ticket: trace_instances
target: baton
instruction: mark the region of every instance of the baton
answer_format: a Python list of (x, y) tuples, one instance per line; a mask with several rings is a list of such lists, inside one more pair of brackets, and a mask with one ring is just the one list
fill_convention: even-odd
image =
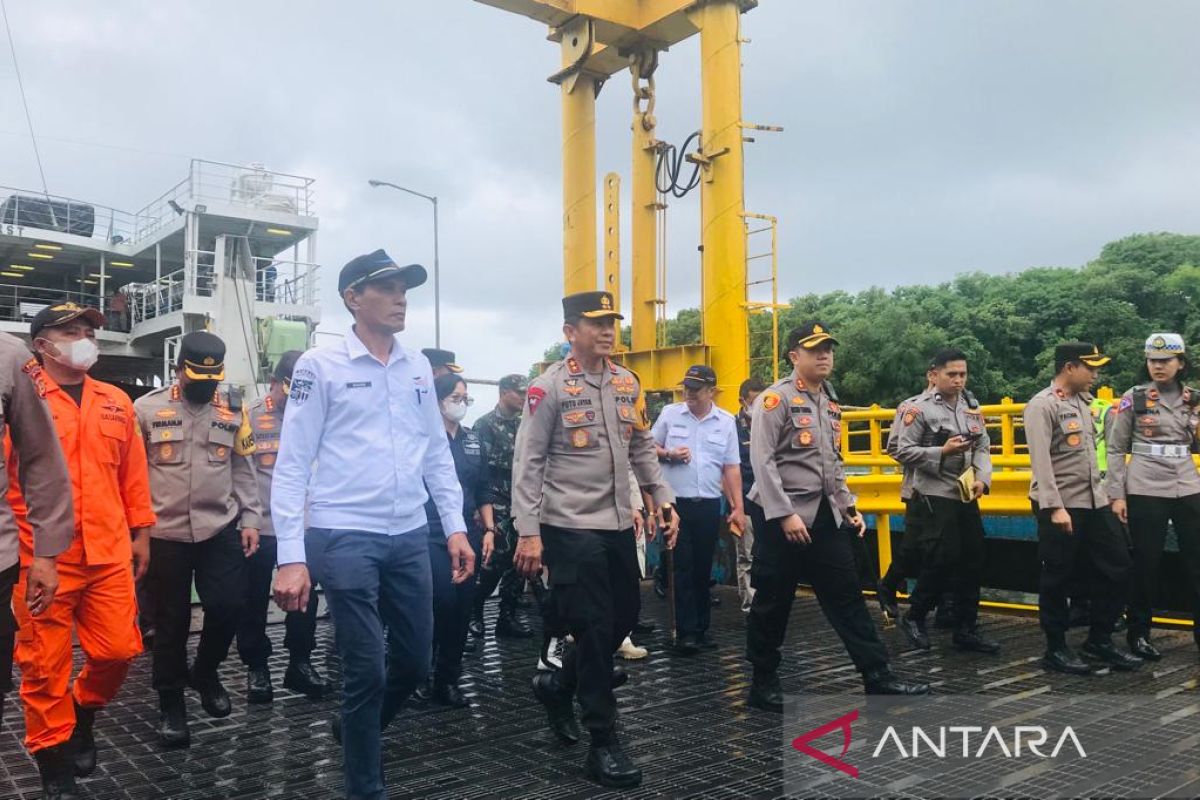
[[(665, 538), (665, 528), (664, 526), (663, 541), (665, 552), (664, 560), (666, 572), (668, 609), (668, 621), (672, 646), (676, 644), (676, 636), (675, 583), (673, 565), (673, 548), (668, 547)], [(673, 509), (666, 507), (663, 511), (663, 521), (669, 524)]]

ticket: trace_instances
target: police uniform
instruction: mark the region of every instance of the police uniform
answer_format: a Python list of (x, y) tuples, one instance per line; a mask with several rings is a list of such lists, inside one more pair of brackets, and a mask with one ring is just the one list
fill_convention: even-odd
[[(887, 653), (863, 601), (851, 537), (857, 535), (843, 528), (843, 522), (856, 514), (855, 499), (847, 485), (841, 457), (841, 410), (831, 384), (809, 385), (795, 372), (763, 392), (754, 405), (751, 432), (751, 456), (756, 482), (750, 498), (762, 506), (767, 525), (760, 535), (757, 531), (751, 576), (755, 591), (747, 623), (747, 657), (755, 669), (750, 704), (772, 711), (782, 711), (782, 694), (777, 675), (786, 628), (798, 583), (804, 579), (812, 586), (829, 621), (862, 674), (868, 693), (925, 693), (929, 687), (897, 680), (890, 672)], [(837, 344), (824, 325), (813, 321), (789, 333), (787, 351)], [(811, 537), (811, 545), (793, 544), (786, 539), (782, 523), (793, 514), (801, 518)]]
[[(268, 663), (273, 650), (266, 628), (272, 580), (277, 558), (277, 549), (270, 509), (272, 481), (292, 371), (301, 351), (288, 351), (280, 356), (273, 377), (284, 396), (284, 404), (277, 404), (271, 393), (252, 402), (246, 411), (254, 439), (254, 461), (262, 513), (259, 548), (247, 561), (246, 604), (237, 633), (237, 648), (240, 659), (248, 668), (246, 702), (263, 703), (273, 701), (273, 689)], [(289, 664), (283, 680), (284, 687), (318, 700), (331, 686), (311, 664), (310, 657), (316, 646), (315, 630), (319, 601), (314, 586), (306, 610), (288, 612), (285, 617), (284, 645), (289, 655)]]
[[(915, 505), (912, 501), (912, 488), (915, 471), (910, 468), (902, 468), (902, 479), (900, 489), (900, 498), (905, 503), (904, 532), (900, 549), (895, 555), (885, 575), (881, 578), (879, 598), (884, 615), (894, 621), (898, 618), (898, 603), (896, 595), (902, 585), (910, 575), (915, 575), (920, 566), (922, 541), (921, 515), (917, 514)], [(903, 419), (909, 407), (924, 395), (920, 394), (906, 399), (899, 404), (892, 422), (885, 445), (887, 454), (898, 461), (896, 451)]]
[[(246, 572), (240, 530), (261, 528), (262, 513), (253, 461), (254, 447), (247, 414), (236, 393), (217, 391), (208, 402), (189, 402), (179, 381), (140, 397), (134, 404), (148, 453), (151, 493), (157, 521), (151, 532), (151, 563), (147, 578), (156, 632), (153, 647), (152, 684), (160, 695), (160, 741), (167, 746), (186, 745), (188, 738), (182, 690), (189, 684), (198, 690), (207, 714), (218, 717), (230, 714), (229, 699), (216, 674), (234, 638), (244, 605)], [(216, 336), (204, 331), (185, 334), (180, 346), (179, 367), (194, 385), (211, 388), (224, 377), (224, 343)], [(191, 616), (191, 587), (193, 576), (204, 613), (204, 623), (193, 668), (187, 669), (187, 641)]]
[[(1028, 401), (1023, 416), (1032, 470), (1030, 497), (1038, 528), (1040, 564), (1039, 617), (1048, 642), (1044, 665), (1059, 672), (1084, 673), (1091, 670), (1065, 645), (1069, 621), (1067, 593), (1078, 547), (1087, 548), (1093, 568), (1090, 632), (1083, 654), (1110, 662), (1117, 669), (1135, 668), (1140, 661), (1115, 650), (1110, 638), (1131, 578), (1131, 564), (1123, 533), (1109, 507), (1109, 500), (1101, 482), (1090, 410), (1091, 394), (1068, 394), (1055, 382)], [(1056, 347), (1056, 364), (1064, 366), (1075, 361), (1097, 369), (1110, 361), (1089, 343), (1065, 343)], [(1071, 534), (1051, 523), (1052, 511), (1065, 508), (1072, 520)]]
[[(895, 443), (895, 457), (906, 466), (906, 478), (911, 474), (911, 505), (921, 527), (923, 540), (921, 572), (910, 601), (910, 608), (900, 627), (917, 646), (926, 650), (930, 645), (923, 623), (947, 587), (954, 591), (955, 645), (961, 649), (992, 653), (998, 652), (1000, 645), (980, 637), (976, 631), (983, 559), (984, 529), (978, 501), (962, 502), (958, 478), (968, 470), (973, 470), (974, 482), (982, 482), (985, 492), (990, 489), (992, 470), (989, 439), (977, 399), (965, 389), (952, 405), (937, 391), (927, 392), (907, 405)], [(970, 451), (944, 456), (941, 446), (956, 436), (976, 436)]]
[[(1134, 560), (1134, 576), (1127, 635), (1135, 653), (1156, 660), (1161, 655), (1148, 643), (1158, 571), (1169, 521), (1175, 531), (1186, 570), (1194, 615), (1200, 620), (1200, 477), (1192, 457), (1197, 448), (1197, 426), (1200, 421), (1200, 390), (1174, 382), (1164, 386), (1152, 382), (1132, 388), (1122, 396), (1113, 419), (1108, 441), (1108, 474), (1106, 486), (1110, 500), (1126, 500)], [(1166, 359), (1184, 355), (1184, 342), (1177, 333), (1151, 334), (1144, 349), (1147, 359)], [(1193, 632), (1200, 644), (1200, 626)]]
[[(513, 516), (520, 537), (541, 536), (552, 587), (548, 624), (569, 629), (576, 643), (564, 653), (562, 669), (535, 677), (535, 691), (548, 709), (555, 732), (563, 739), (563, 724), (574, 728), (573, 696), (577, 695), (593, 745), (588, 761), (615, 751), (616, 704), (611, 685), (613, 654), (636, 623), (640, 602), (637, 558), (632, 516), (629, 465), (642, 489), (652, 494), (657, 507), (675, 502), (673, 494), (662, 476), (644, 412), (639, 406), (641, 387), (634, 373), (608, 360), (596, 374), (587, 373), (573, 354), (551, 366), (531, 384), (516, 441), (513, 478)], [(563, 299), (564, 318), (621, 319), (608, 292), (583, 292)], [(626, 771), (622, 780), (640, 781), (640, 776)]]

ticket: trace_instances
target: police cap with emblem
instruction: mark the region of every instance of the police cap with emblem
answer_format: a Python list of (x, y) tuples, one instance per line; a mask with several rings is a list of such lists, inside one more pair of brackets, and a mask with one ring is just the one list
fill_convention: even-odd
[(222, 381), (225, 377), (224, 360), (226, 348), (224, 343), (218, 336), (206, 331), (194, 331), (183, 336), (180, 345), (177, 365), (190, 380), (201, 381)]
[(1055, 350), (1055, 366), (1056, 372), (1062, 370), (1065, 365), (1074, 362), (1078, 362), (1093, 368), (1099, 368), (1110, 362), (1111, 358), (1101, 353), (1095, 344), (1075, 341), (1059, 344)]
[(463, 368), (455, 363), (456, 359), (455, 352), (446, 350), (433, 348), (426, 348), (421, 351), (428, 359), (433, 369), (443, 367), (452, 373), (459, 374), (463, 372)]
[(103, 326), (105, 319), (102, 313), (96, 308), (85, 306), (81, 306), (73, 302), (64, 302), (47, 306), (37, 313), (31, 322), (30, 331), (31, 339), (36, 338), (43, 328), (63, 325), (81, 317), (85, 319), (95, 327)]
[(1145, 355), (1147, 359), (1167, 359), (1185, 355), (1185, 344), (1182, 336), (1176, 333), (1154, 333), (1149, 336), (1145, 343)]
[(498, 383), (498, 387), (500, 391), (513, 391), (523, 393), (527, 390), (528, 385), (528, 381), (525, 376), (518, 374), (510, 374), (501, 378)]
[(692, 366), (688, 369), (682, 382), (685, 387), (695, 389), (699, 389), (709, 387), (715, 387), (717, 383), (717, 377), (715, 371), (707, 365), (698, 364)]
[(374, 252), (356, 257), (345, 265), (339, 274), (338, 285), (339, 294), (350, 288), (358, 288), (362, 285), (371, 281), (399, 275), (404, 281), (406, 290), (415, 288), (426, 282), (428, 276), (424, 267), (418, 264), (410, 264), (406, 266), (399, 266), (382, 248)]
[(788, 333), (785, 345), (785, 353), (799, 348), (812, 349), (826, 342), (836, 345), (840, 343), (829, 332), (828, 326), (818, 321), (809, 321)]
[(588, 291), (568, 295), (562, 299), (564, 319), (568, 320), (580, 317), (593, 319), (608, 318), (623, 320), (623, 315), (616, 311), (613, 296), (609, 291)]

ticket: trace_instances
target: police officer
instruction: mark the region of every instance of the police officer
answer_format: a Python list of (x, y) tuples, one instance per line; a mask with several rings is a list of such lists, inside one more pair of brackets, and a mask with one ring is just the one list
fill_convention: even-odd
[[(231, 714), (230, 699), (217, 673), (236, 634), (245, 598), (246, 560), (258, 550), (261, 507), (253, 461), (254, 445), (247, 414), (237, 392), (218, 392), (218, 383), (225, 379), (223, 340), (207, 331), (186, 333), (180, 342), (175, 381), (140, 398), (133, 404), (148, 450), (151, 493), (157, 521), (151, 532), (151, 566), (147, 577), (155, 627), (152, 682), (160, 697), (159, 742), (165, 747), (188, 747), (190, 740), (183, 690), (189, 685), (198, 691), (204, 711), (214, 718)], [(194, 667), (187, 669), (187, 642), (191, 618), (191, 588), (193, 577), (205, 615)]]
[(925, 541), (921, 571), (906, 614), (899, 621), (900, 628), (919, 650), (931, 647), (924, 620), (947, 586), (954, 589), (955, 628), (952, 641), (959, 650), (996, 654), (1001, 645), (978, 634), (977, 621), (983, 560), (984, 530), (978, 500), (990, 487), (992, 472), (990, 442), (976, 398), (966, 388), (968, 369), (966, 355), (951, 347), (939, 351), (932, 360), (933, 390), (909, 403), (903, 415), (895, 447), (896, 458), (912, 471), (912, 499)]
[(754, 669), (749, 704), (766, 710), (782, 713), (783, 697), (777, 671), (788, 619), (798, 582), (806, 578), (816, 593), (823, 610), (861, 673), (867, 694), (925, 694), (929, 685), (900, 680), (889, 669), (887, 652), (878, 635), (862, 597), (851, 537), (865, 533), (865, 523), (849, 490), (839, 454), (841, 413), (834, 390), (827, 380), (833, 369), (835, 339), (820, 322), (808, 322), (787, 335), (785, 351), (795, 371), (762, 394), (754, 408), (751, 436), (751, 456), (756, 482), (750, 498), (762, 506), (767, 521), (764, 531), (757, 532), (752, 577), (756, 591), (747, 622), (747, 657)]
[(445, 374), (459, 374), (463, 373), (463, 368), (456, 363), (456, 357), (453, 351), (435, 348), (425, 348), (420, 351), (429, 361), (435, 378)]
[(499, 612), (495, 632), (497, 637), (526, 638), (532, 637), (532, 628), (517, 615), (518, 601), (523, 592), (524, 580), (513, 568), (513, 554), (517, 538), (512, 516), (512, 488), (513, 454), (529, 381), (522, 375), (512, 374), (500, 378), (498, 403), (495, 408), (478, 419), (473, 429), (483, 444), (486, 455), (486, 504), (481, 509), (485, 541), (489, 535), (493, 542), (491, 558), (485, 562), (479, 576), (470, 626), (472, 636), (479, 638), (485, 634), (483, 605), (499, 585)]
[[(240, 658), (247, 667), (247, 703), (268, 703), (273, 701), (273, 687), (268, 662), (273, 650), (266, 628), (272, 578), (277, 557), (277, 548), (270, 509), (271, 485), (293, 370), (301, 351), (293, 350), (281, 354), (274, 370), (268, 393), (250, 404), (247, 412), (255, 444), (254, 458), (263, 515), (258, 550), (247, 561), (247, 592), (244, 612), (237, 633), (237, 647)], [(317, 592), (310, 593), (306, 610), (286, 613), (284, 645), (290, 656), (283, 682), (284, 687), (313, 699), (320, 699), (330, 688), (330, 684), (311, 663), (310, 657), (316, 646), (315, 632), (318, 607)]]
[[(1183, 337), (1175, 333), (1154, 333), (1145, 342), (1146, 371), (1150, 380), (1129, 390), (1122, 397), (1114, 417), (1108, 443), (1108, 479), (1106, 485), (1114, 514), (1129, 526), (1133, 547), (1134, 573), (1127, 636), (1133, 654), (1156, 662), (1162, 655), (1149, 641), (1155, 588), (1169, 521), (1173, 525), (1186, 568), (1194, 617), (1200, 620), (1200, 477), (1193, 461), (1200, 415), (1200, 392), (1184, 384), (1188, 365)], [(1200, 627), (1194, 628), (1194, 636), (1200, 646)]]
[(567, 358), (549, 367), (530, 387), (516, 443), (513, 482), (513, 515), (520, 537), (515, 556), (516, 568), (529, 579), (539, 575), (544, 561), (553, 586), (547, 612), (549, 627), (565, 626), (575, 641), (564, 653), (562, 669), (535, 675), (534, 693), (546, 707), (553, 732), (568, 745), (579, 739), (572, 700), (577, 694), (592, 742), (586, 761), (588, 773), (606, 787), (638, 786), (642, 773), (622, 750), (615, 735), (616, 705), (612, 689), (613, 655), (637, 620), (640, 597), (628, 467), (632, 466), (638, 482), (670, 519), (666, 538), (672, 546), (679, 525), (671, 507), (674, 497), (662, 477), (644, 413), (638, 407), (642, 387), (634, 374), (608, 359), (616, 342), (618, 314), (611, 293), (591, 290), (563, 298), (564, 332), (571, 348)]
[(755, 531), (764, 529), (766, 525), (761, 506), (748, 499), (754, 483), (754, 475), (750, 459), (750, 433), (752, 422), (752, 409), (757, 398), (767, 388), (758, 378), (750, 378), (743, 381), (739, 388), (739, 410), (735, 418), (739, 445), (740, 468), (742, 479), (743, 506), (745, 510), (746, 524), (736, 542), (736, 570), (741, 608), (744, 614), (749, 612), (754, 592), (750, 578)]
[(1043, 664), (1048, 669), (1073, 674), (1088, 674), (1092, 669), (1067, 646), (1066, 635), (1069, 624), (1067, 591), (1078, 548), (1086, 548), (1093, 566), (1090, 632), (1082, 654), (1123, 672), (1139, 668), (1141, 659), (1118, 650), (1110, 640), (1130, 578), (1131, 562), (1124, 538), (1100, 480), (1090, 409), (1090, 389), (1100, 368), (1112, 360), (1091, 343), (1067, 342), (1055, 347), (1055, 376), (1050, 386), (1031, 398), (1023, 414), (1032, 472), (1030, 495), (1032, 508), (1037, 519), (1041, 568), (1038, 614), (1048, 642)]

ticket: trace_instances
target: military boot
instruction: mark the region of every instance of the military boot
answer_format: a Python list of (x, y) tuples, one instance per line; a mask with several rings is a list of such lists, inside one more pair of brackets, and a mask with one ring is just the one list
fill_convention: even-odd
[(190, 737), (185, 702), (182, 690), (159, 692), (160, 712), (160, 721), (157, 731), (160, 744), (164, 747), (171, 748), (189, 747), (190, 743)]
[(77, 800), (79, 796), (75, 782), (75, 770), (69, 743), (64, 743), (40, 750), (34, 753), (41, 779), (43, 796), (44, 800)]
[(97, 709), (82, 707), (76, 701), (74, 705), (76, 722), (71, 738), (74, 767), (74, 774), (78, 777), (87, 777), (94, 772), (97, 762), (97, 751), (93, 731)]
[(615, 731), (591, 731), (591, 744), (586, 759), (586, 768), (589, 776), (604, 786), (614, 788), (635, 788), (642, 782), (642, 772), (632, 761), (620, 746)]

